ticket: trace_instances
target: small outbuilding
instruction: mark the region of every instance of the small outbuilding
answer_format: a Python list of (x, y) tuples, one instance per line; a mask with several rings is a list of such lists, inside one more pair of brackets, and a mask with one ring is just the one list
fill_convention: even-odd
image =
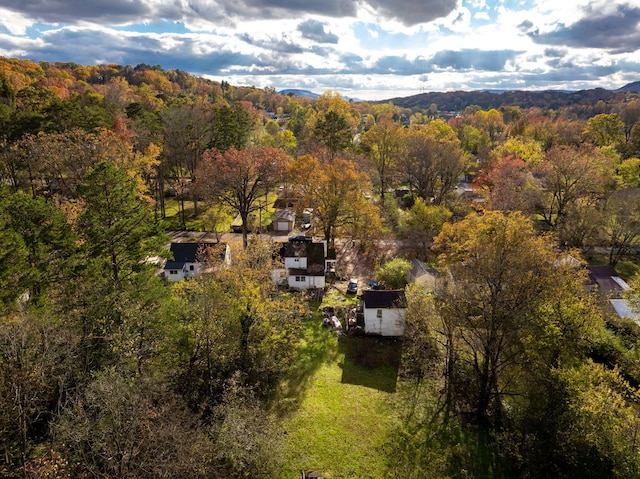
[(407, 304), (404, 290), (365, 290), (362, 294), (362, 299), (364, 322), (364, 334), (399, 337), (404, 335)]
[(284, 209), (275, 212), (272, 219), (272, 226), (274, 232), (284, 232), (288, 233), (292, 231), (294, 227), (296, 216), (294, 211), (289, 209)]

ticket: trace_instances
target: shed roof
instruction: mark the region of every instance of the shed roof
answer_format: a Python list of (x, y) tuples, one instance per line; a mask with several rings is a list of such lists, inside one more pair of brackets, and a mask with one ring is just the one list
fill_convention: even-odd
[(183, 268), (185, 263), (186, 262), (180, 262), (167, 260), (162, 269), (167, 270), (179, 270)]
[(363, 302), (365, 308), (373, 308), (377, 309), (386, 308), (407, 308), (406, 298), (404, 290), (365, 290), (362, 294)]
[(277, 211), (273, 214), (272, 221), (272, 222), (281, 221), (285, 221), (294, 222), (296, 217), (294, 210), (284, 209), (282, 210)]

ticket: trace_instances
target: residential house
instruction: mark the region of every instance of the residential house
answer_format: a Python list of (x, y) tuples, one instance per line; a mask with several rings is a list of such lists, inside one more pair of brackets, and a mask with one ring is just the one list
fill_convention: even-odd
[(189, 278), (197, 278), (202, 271), (203, 265), (208, 254), (215, 252), (223, 262), (228, 263), (230, 260), (230, 248), (228, 244), (212, 242), (172, 242), (170, 246), (170, 250), (173, 256), (173, 260), (167, 260), (163, 266), (161, 276), (169, 282), (175, 282)]
[(587, 266), (589, 277), (586, 287), (589, 292), (596, 294), (602, 299), (608, 301), (620, 318), (628, 318), (640, 324), (640, 312), (635, 310), (627, 300), (623, 298), (623, 293), (631, 288), (618, 274), (614, 267), (610, 266)]
[(272, 274), (274, 281), (282, 285), (286, 285), (294, 289), (325, 288), (325, 275), (331, 271), (335, 271), (335, 254), (328, 250), (326, 241), (320, 242), (315, 242), (310, 238), (301, 238), (295, 237), (281, 246), (278, 255), (283, 263), (281, 268), (277, 268)]
[(362, 303), (364, 322), (364, 333), (385, 336), (391, 336), (396, 337), (404, 335), (407, 303), (404, 290), (372, 290), (363, 290), (362, 297)]
[(629, 285), (620, 277), (614, 267), (610, 266), (587, 266), (589, 278), (586, 287), (589, 292), (596, 293), (600, 296), (606, 298), (613, 299), (621, 298), (623, 291), (630, 289)]
[(414, 258), (411, 263), (411, 268), (407, 275), (407, 283), (413, 283), (419, 286), (434, 292), (441, 292), (444, 286), (444, 274), (434, 268), (430, 267), (422, 261)]

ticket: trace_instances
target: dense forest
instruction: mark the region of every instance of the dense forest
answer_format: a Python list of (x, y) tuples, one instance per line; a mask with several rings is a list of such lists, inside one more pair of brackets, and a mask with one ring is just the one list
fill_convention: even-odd
[[(540, 104), (529, 94), (496, 106), (474, 94), (448, 103), (446, 94), (430, 97), (429, 104), (397, 100), (382, 103), (350, 102), (331, 90), (313, 99), (208, 80), (157, 66), (81, 65), (0, 58), (0, 476), (8, 478), (294, 478), (307, 468), (326, 478), (565, 478), (640, 477), (640, 326), (613, 310), (606, 291), (588, 289), (587, 265), (606, 265), (617, 269), (630, 310), (640, 310), (640, 97), (634, 92), (619, 92), (564, 101), (550, 92)], [(251, 233), (266, 226), (276, 191), (295, 202), (296, 211), (313, 210), (313, 232), (331, 247), (348, 242), (362, 255), (374, 258), (378, 283), (406, 290), (407, 312), (405, 336), (387, 342), (358, 338), (352, 343), (320, 327), (323, 298), (280, 288), (271, 279), (279, 260), (273, 243)], [(362, 442), (358, 450), (367, 466), (338, 453), (343, 444), (330, 444), (325, 463), (313, 460), (312, 440), (293, 431), (305, 398), (313, 397), (314, 375), (333, 360), (345, 368), (354, 357), (365, 358), (360, 385), (379, 367), (394, 363), (398, 379), (373, 408), (374, 392), (359, 395), (346, 416)], [(214, 253), (202, 259), (208, 268), (199, 278), (168, 284), (158, 274), (159, 264), (168, 257), (169, 231), (192, 230), (224, 235), (236, 217), (242, 232), (226, 265)], [(430, 265), (442, 280), (434, 289), (407, 283), (407, 269), (414, 258)], [(377, 255), (382, 244), (402, 244), (402, 254), (394, 259)], [(375, 424), (353, 420), (358, 406), (384, 419)], [(318, 401), (342, 403), (361, 389), (350, 388)], [(367, 442), (374, 429), (380, 432), (380, 443)]]

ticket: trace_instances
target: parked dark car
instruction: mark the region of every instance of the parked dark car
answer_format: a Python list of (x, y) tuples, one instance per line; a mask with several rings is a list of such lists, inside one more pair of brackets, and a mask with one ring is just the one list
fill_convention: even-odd
[(347, 287), (347, 291), (346, 289), (347, 294), (357, 294), (358, 290), (358, 280), (356, 279), (351, 279), (348, 284)]
[(304, 241), (309, 242), (313, 241), (313, 238), (304, 234), (294, 234), (296, 235), (292, 235), (288, 238), (290, 242), (293, 241)]

